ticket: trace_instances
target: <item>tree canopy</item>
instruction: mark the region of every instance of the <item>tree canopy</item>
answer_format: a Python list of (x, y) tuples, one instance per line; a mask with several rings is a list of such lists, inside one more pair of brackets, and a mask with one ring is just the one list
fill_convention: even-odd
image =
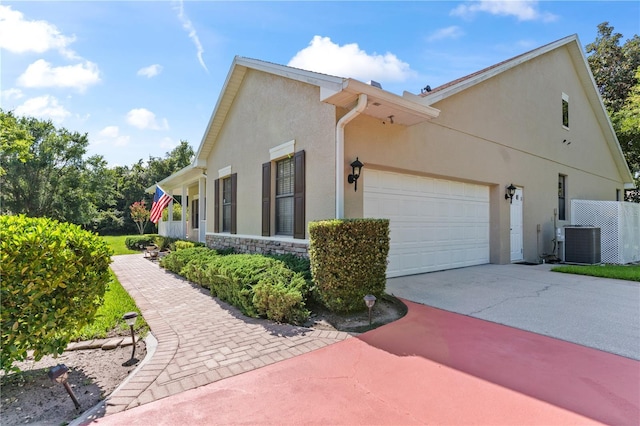
[[(614, 28), (607, 21), (598, 25), (598, 34), (594, 42), (587, 44), (586, 49), (588, 56), (588, 61), (598, 89), (610, 116), (611, 121), (630, 169), (635, 178), (635, 187), (640, 188), (640, 38), (637, 34), (626, 40), (621, 46), (622, 34), (614, 32)], [(635, 191), (629, 191), (627, 200), (640, 202), (640, 195)]]
[(145, 193), (146, 188), (190, 164), (195, 153), (187, 141), (183, 141), (163, 158), (150, 157), (146, 163), (141, 159), (130, 166), (119, 166), (110, 168), (102, 156), (85, 157), (89, 142), (88, 135), (70, 131), (63, 127), (57, 128), (52, 122), (29, 117), (17, 117), (0, 109), (1, 135), (0, 156), (2, 167), (0, 171), (0, 182), (2, 189), (0, 196), (0, 214), (24, 214), (30, 217), (47, 217), (76, 224), (101, 233), (129, 233), (137, 229), (131, 217), (130, 205), (145, 198), (150, 206), (151, 196)]

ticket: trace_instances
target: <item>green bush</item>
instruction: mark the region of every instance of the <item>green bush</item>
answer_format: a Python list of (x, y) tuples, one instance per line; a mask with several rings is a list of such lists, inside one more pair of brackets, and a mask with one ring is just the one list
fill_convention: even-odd
[(288, 252), (287, 254), (270, 254), (266, 256), (282, 261), (290, 270), (302, 274), (303, 278), (310, 283), (312, 282), (312, 278), (310, 268), (310, 261), (308, 258), (297, 256)]
[(308, 286), (307, 282), (300, 273), (293, 272), (283, 264), (270, 268), (253, 288), (254, 292), (253, 303), (259, 315), (278, 322), (287, 322), (295, 324), (303, 324), (308, 318), (310, 313), (305, 307), (305, 302)]
[(146, 234), (144, 235), (128, 236), (125, 241), (125, 245), (132, 250), (142, 250), (149, 246), (155, 245), (155, 239), (159, 236), (156, 234)]
[(204, 247), (205, 245), (204, 243), (191, 241), (181, 240), (177, 240), (179, 241), (175, 241), (172, 245), (170, 245), (171, 249), (176, 251), (189, 248), (198, 247)]
[(291, 271), (283, 262), (261, 255), (237, 254), (217, 258), (214, 262), (208, 264), (206, 272), (212, 294), (237, 307), (246, 315), (254, 317), (265, 316), (270, 319), (294, 323), (302, 323), (308, 318), (309, 313), (305, 308), (305, 299), (307, 295), (307, 284), (301, 274)]
[(212, 250), (205, 247), (194, 247), (172, 252), (160, 259), (160, 266), (173, 272), (181, 275), (181, 271), (192, 258), (200, 254), (210, 255), (214, 255), (216, 254), (215, 250)]
[(311, 270), (316, 292), (316, 298), (331, 311), (340, 312), (353, 312), (364, 309), (362, 298), (368, 293), (380, 298), (385, 290), (387, 258), (389, 247), (389, 219), (346, 219), (309, 222), (310, 245), (309, 250)]
[(44, 218), (28, 218), (24, 216), (0, 216), (0, 247), (1, 331), (2, 335), (1, 368), (6, 371), (11, 370), (14, 362), (24, 360), (27, 356), (27, 351), (33, 350), (34, 360), (39, 360), (45, 355), (62, 353), (74, 332), (91, 322), (100, 305), (110, 279), (109, 268), (111, 252), (106, 242), (96, 234), (82, 230), (79, 226)]

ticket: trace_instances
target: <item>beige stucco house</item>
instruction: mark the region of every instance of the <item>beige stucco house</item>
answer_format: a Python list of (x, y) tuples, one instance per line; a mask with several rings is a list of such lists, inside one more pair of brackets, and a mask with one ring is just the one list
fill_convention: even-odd
[[(244, 251), (280, 251), (307, 252), (307, 222), (328, 218), (390, 217), (391, 239), (388, 276), (398, 276), (486, 263), (535, 262), (555, 252), (555, 229), (569, 223), (570, 199), (620, 200), (633, 180), (601, 101), (577, 36), (570, 36), (421, 94), (393, 94), (376, 85), (236, 56), (192, 165), (158, 183), (162, 188), (187, 200), (191, 215), (178, 224), (161, 223), (160, 233), (186, 235), (214, 247), (234, 246)], [(357, 182), (350, 183), (351, 163), (357, 159), (364, 164)], [(512, 198), (506, 196), (510, 185), (516, 188)]]

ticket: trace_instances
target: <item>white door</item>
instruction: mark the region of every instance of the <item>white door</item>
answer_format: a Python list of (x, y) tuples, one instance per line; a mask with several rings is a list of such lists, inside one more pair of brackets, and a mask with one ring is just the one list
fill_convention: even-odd
[(524, 260), (523, 253), (523, 192), (522, 188), (517, 188), (510, 206), (510, 244), (511, 262), (516, 262)]
[(386, 218), (390, 219), (390, 249), (387, 276), (394, 277), (489, 263), (489, 187), (481, 185), (368, 169), (363, 171), (364, 197), (363, 217)]

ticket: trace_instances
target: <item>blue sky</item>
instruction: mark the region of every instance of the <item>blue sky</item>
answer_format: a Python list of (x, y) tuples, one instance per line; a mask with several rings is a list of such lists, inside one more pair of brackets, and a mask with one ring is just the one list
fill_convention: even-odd
[(640, 30), (640, 1), (484, 1), (341, 2), (97, 1), (31, 2), (4, 1), (0, 4), (1, 108), (53, 121), (59, 126), (90, 135), (89, 155), (101, 154), (111, 166), (132, 164), (149, 156), (162, 157), (182, 140), (186, 140), (197, 150), (234, 56), (238, 55), (364, 81), (376, 80), (388, 91), (400, 94), (405, 90), (416, 94), (427, 84), (434, 87), (576, 32), (583, 46), (597, 38), (597, 25), (606, 20), (627, 39)]

